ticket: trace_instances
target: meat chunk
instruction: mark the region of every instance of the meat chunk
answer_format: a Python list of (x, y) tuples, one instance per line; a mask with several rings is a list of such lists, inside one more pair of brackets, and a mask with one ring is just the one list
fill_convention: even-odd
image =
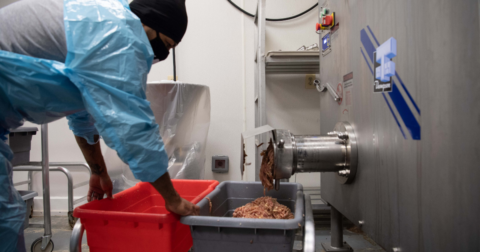
[(292, 214), (290, 209), (284, 205), (278, 203), (276, 199), (269, 197), (262, 197), (255, 200), (254, 201), (236, 209), (233, 214), (233, 217), (238, 218), (245, 218), (268, 219), (293, 219), (294, 215)]
[(269, 144), (266, 150), (262, 151), (261, 156), (263, 157), (262, 160), (259, 176), (263, 186), (268, 190), (270, 190), (274, 188), (273, 182), (274, 176), (274, 168), (273, 170), (274, 162), (274, 149), (272, 139), (270, 139)]

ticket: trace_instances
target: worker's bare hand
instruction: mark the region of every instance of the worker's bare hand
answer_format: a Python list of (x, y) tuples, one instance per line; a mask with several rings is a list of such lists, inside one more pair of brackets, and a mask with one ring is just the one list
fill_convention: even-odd
[(194, 204), (180, 197), (173, 185), (168, 172), (167, 172), (150, 184), (161, 194), (165, 201), (165, 205), (167, 210), (174, 213), (178, 214), (182, 216), (193, 215), (199, 215), (200, 208)]
[(182, 216), (193, 215), (199, 215), (200, 207), (182, 198), (179, 199), (181, 200), (175, 200), (172, 202), (166, 202), (166, 209), (171, 212), (178, 214)]
[(113, 188), (111, 180), (109, 176), (106, 172), (105, 172), (100, 175), (98, 174), (92, 174), (90, 178), (89, 186), (89, 190), (87, 196), (88, 203), (89, 202), (93, 200), (99, 200), (103, 199), (105, 194), (107, 195), (107, 198), (112, 198), (112, 190)]

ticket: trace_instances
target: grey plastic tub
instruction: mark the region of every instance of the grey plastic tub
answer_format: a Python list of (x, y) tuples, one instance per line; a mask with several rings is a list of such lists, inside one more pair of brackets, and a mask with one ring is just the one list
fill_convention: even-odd
[(13, 152), (14, 156), (11, 162), (13, 166), (20, 165), (24, 165), (30, 163), (30, 157), (31, 143), (32, 135), (36, 135), (38, 128), (34, 127), (21, 127), (10, 130), (9, 139), (9, 145)]
[[(189, 216), (181, 218), (181, 223), (191, 226), (191, 232), (193, 240), (193, 247), (195, 252), (213, 252), (222, 251), (234, 252), (247, 251), (252, 252), (261, 251), (292, 252), (296, 230), (304, 225), (304, 203), (303, 188), (301, 184), (295, 183), (282, 183), (279, 191), (271, 190), (266, 195), (277, 199), (278, 202), (285, 205), (291, 209), (294, 214), (294, 219), (286, 220), (258, 219), (235, 218), (231, 217), (235, 209), (263, 196), (263, 188), (260, 182), (238, 182), (229, 181), (220, 183), (214, 191), (213, 191), (197, 204), (200, 208), (200, 216)], [(210, 215), (209, 206), (209, 202), (207, 198), (211, 199), (212, 205), (212, 212)]]
[(31, 213), (31, 209), (33, 204), (33, 200), (35, 196), (38, 196), (38, 193), (34, 191), (18, 191), (22, 197), (26, 204), (26, 214), (24, 222), (24, 229), (28, 228), (29, 224), (29, 218)]

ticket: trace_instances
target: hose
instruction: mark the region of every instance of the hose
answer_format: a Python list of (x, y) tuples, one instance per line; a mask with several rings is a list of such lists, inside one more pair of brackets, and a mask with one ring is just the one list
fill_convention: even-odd
[[(266, 21), (273, 21), (273, 22), (290, 20), (301, 16), (307, 13), (312, 10), (319, 5), (316, 2), (313, 6), (306, 10), (305, 11), (293, 16), (282, 18), (273, 19), (271, 18), (266, 18)], [(247, 15), (251, 17), (254, 17), (254, 15), (246, 11), (240, 7), (230, 0), (226, 0), (237, 9)]]
[(175, 48), (171, 49), (173, 50), (173, 79), (176, 83), (176, 60), (175, 52)]

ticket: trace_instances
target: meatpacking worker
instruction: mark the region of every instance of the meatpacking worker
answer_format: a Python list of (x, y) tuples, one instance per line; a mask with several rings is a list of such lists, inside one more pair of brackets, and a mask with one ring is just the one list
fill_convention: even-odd
[(101, 200), (104, 196), (112, 198), (112, 184), (100, 150), (99, 137), (103, 138), (108, 146), (115, 150), (123, 161), (128, 164), (137, 179), (151, 183), (165, 199), (167, 210), (182, 215), (198, 214), (200, 208), (181, 198), (173, 187), (167, 170), (168, 158), (156, 123), (145, 94), (147, 76), (153, 62), (165, 60), (170, 50), (180, 43), (187, 29), (187, 15), (184, 0), (134, 0), (129, 6), (126, 0), (23, 0), (0, 9), (0, 139), (0, 251), (24, 251), (23, 226), (26, 208), (24, 202), (12, 184), (12, 152), (6, 142), (9, 130), (23, 125), (24, 120), (39, 124), (44, 124), (66, 117), (85, 158), (92, 169), (92, 174), (89, 184), (88, 200)]

